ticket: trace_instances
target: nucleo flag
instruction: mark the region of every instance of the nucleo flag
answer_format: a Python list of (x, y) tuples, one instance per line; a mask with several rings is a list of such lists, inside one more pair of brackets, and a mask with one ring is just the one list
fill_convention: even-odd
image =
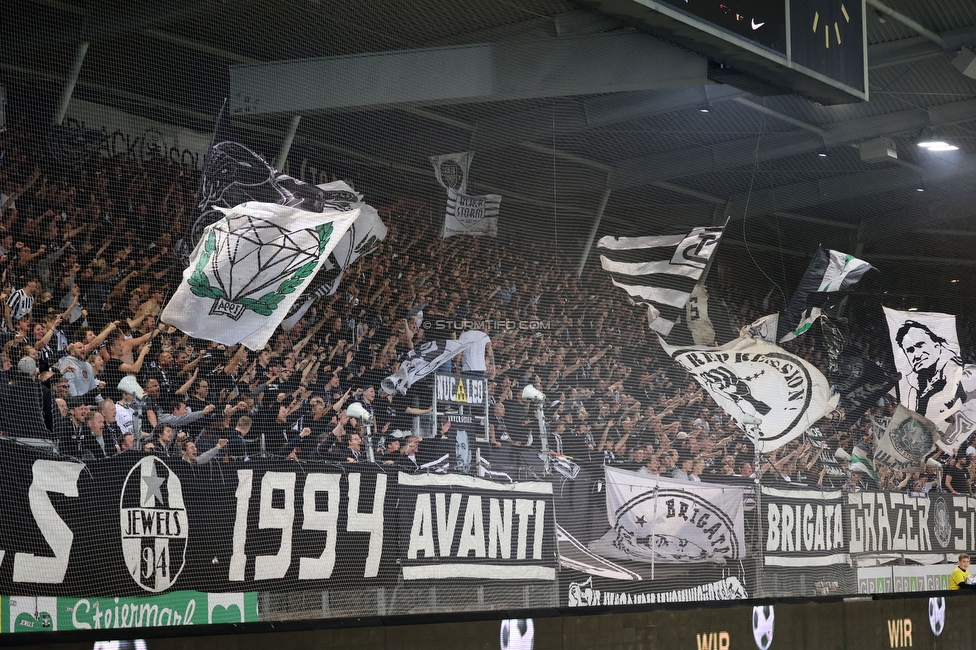
[(190, 263), (176, 292), (163, 311), (161, 319), (191, 335), (229, 345), (241, 343), (253, 350), (263, 349), (272, 334), (360, 213), (360, 210), (313, 212), (271, 203), (248, 202), (231, 209), (217, 208), (226, 216), (215, 223), (208, 225), (191, 256)]
[(497, 226), (501, 195), (469, 196), (448, 188), (448, 196), (446, 213), (442, 236), (446, 238), (457, 235), (467, 235), (476, 236), (487, 235), (493, 237), (497, 237)]
[(625, 290), (633, 303), (647, 305), (649, 327), (665, 337), (669, 334), (702, 276), (723, 232), (723, 227), (699, 227), (686, 234), (665, 236), (627, 237), (604, 236), (598, 243), (602, 268), (610, 274), (613, 284)]
[(928, 312), (907, 312), (884, 308), (890, 336), (895, 365), (901, 377), (898, 383), (899, 402), (911, 410), (933, 421), (940, 430), (948, 427), (947, 420), (962, 406), (964, 389), (961, 385), (963, 369), (954, 316), (945, 314)]
[(830, 384), (815, 367), (801, 358), (759, 338), (741, 338), (720, 347), (691, 346), (685, 347), (671, 346), (660, 340), (665, 351), (700, 383), (714, 400), (733, 420), (737, 426), (755, 436), (761, 452), (768, 453), (791, 441), (836, 407), (839, 397), (830, 395)]
[(847, 290), (853, 287), (872, 267), (869, 263), (847, 254), (822, 248), (817, 249), (812, 259), (779, 322), (781, 343), (791, 340), (806, 332), (821, 314), (820, 304), (813, 304), (824, 298), (823, 294)]

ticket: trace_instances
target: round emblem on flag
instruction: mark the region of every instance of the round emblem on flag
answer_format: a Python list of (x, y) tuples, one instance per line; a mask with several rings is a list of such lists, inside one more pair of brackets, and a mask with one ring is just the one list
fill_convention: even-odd
[(937, 540), (942, 548), (948, 548), (951, 539), (953, 528), (950, 522), (950, 517), (947, 505), (945, 499), (940, 496), (936, 501), (933, 509), (934, 525), (934, 532)]
[(895, 449), (905, 457), (919, 463), (924, 456), (932, 449), (932, 435), (925, 428), (923, 424), (913, 418), (909, 418), (900, 424), (895, 430), (891, 432), (889, 438)]
[(680, 365), (690, 372), (722, 409), (745, 431), (757, 436), (765, 453), (795, 438), (836, 405), (837, 397), (830, 397), (828, 383), (815, 369), (803, 360), (761, 339), (740, 339), (721, 348), (666, 348)]
[(157, 593), (169, 589), (176, 581), (184, 567), (188, 535), (188, 521), (180, 480), (163, 461), (154, 456), (145, 456), (131, 468), (123, 484), (120, 505), (120, 520), (123, 557), (130, 576), (146, 591)]
[[(616, 539), (612, 542), (615, 547), (639, 561), (650, 562), (652, 557), (658, 561), (704, 561), (716, 557), (740, 557), (741, 553), (732, 518), (719, 507), (699, 495), (679, 489), (657, 489), (657, 522), (655, 522), (654, 504), (655, 492), (645, 492), (626, 502), (615, 513), (615, 525)], [(682, 533), (667, 532), (668, 528)]]

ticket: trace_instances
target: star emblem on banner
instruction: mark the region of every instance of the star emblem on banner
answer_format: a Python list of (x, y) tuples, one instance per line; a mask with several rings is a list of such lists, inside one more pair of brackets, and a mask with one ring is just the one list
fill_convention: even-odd
[(644, 516), (640, 516), (636, 518), (635, 523), (636, 523), (643, 528), (646, 524), (646, 520)]
[(154, 463), (151, 467), (151, 475), (141, 477), (145, 485), (145, 496), (142, 505), (146, 506), (152, 497), (156, 497), (157, 503), (162, 504), (164, 501), (161, 492), (161, 487), (165, 479), (157, 476)]

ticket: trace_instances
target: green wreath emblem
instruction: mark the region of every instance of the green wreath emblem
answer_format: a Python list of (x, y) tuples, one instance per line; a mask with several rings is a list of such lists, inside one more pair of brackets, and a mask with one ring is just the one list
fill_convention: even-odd
[[(246, 298), (231, 300), (223, 289), (212, 285), (204, 271), (216, 248), (216, 238), (212, 229), (205, 240), (203, 252), (187, 282), (193, 294), (202, 298), (221, 299), (234, 303), (263, 316), (271, 316), (278, 306), (289, 294), (294, 293), (315, 270), (318, 265), (318, 259), (301, 266), (289, 277), (280, 283), (275, 291), (269, 292), (256, 299)], [(332, 223), (316, 226), (315, 230), (319, 238), (318, 247), (318, 254), (320, 258), (333, 233)]]

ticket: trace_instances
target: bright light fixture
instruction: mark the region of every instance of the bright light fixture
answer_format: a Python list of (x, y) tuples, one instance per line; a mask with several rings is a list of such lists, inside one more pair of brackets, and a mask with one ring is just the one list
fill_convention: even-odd
[(958, 283), (961, 281), (958, 279), (953, 279), (949, 281), (951, 282), (949, 283)]
[(917, 312), (918, 310), (918, 308), (916, 307), (911, 307), (907, 310), (910, 312)]
[(954, 151), (959, 149), (959, 148), (944, 141), (926, 141), (918, 143), (919, 147), (932, 151)]

